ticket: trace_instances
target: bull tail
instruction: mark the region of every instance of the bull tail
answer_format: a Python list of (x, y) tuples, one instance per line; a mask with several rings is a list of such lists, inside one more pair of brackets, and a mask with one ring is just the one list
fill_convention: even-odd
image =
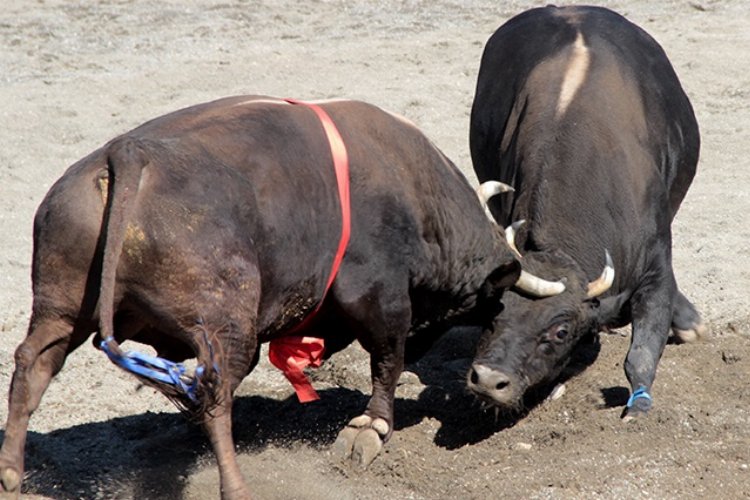
[(203, 355), (202, 363), (197, 367), (192, 377), (187, 375), (183, 364), (137, 352), (126, 352), (121, 348), (114, 335), (114, 318), (116, 275), (127, 232), (127, 228), (137, 205), (136, 201), (143, 170), (150, 162), (140, 142), (127, 137), (118, 140), (109, 147), (107, 164), (108, 170), (107, 204), (102, 229), (104, 240), (102, 254), (101, 282), (98, 300), (100, 347), (114, 363), (134, 375), (145, 384), (161, 391), (192, 419), (196, 420), (204, 413), (216, 406), (218, 399), (219, 372), (217, 356), (201, 321), (196, 326), (195, 341)]
[(135, 139), (125, 137), (118, 140), (109, 146), (108, 163), (108, 185), (107, 206), (103, 225), (104, 239), (100, 291), (98, 301), (100, 335), (111, 351), (119, 355), (123, 354), (114, 338), (114, 300), (117, 268), (123, 248), (127, 226), (136, 206), (136, 198), (143, 169), (147, 163), (143, 150)]

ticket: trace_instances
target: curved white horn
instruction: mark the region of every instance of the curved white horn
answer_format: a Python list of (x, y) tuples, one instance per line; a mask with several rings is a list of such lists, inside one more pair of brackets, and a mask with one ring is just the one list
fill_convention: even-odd
[[(514, 286), (530, 295), (537, 297), (546, 297), (561, 294), (565, 289), (565, 284), (561, 281), (549, 281), (538, 277), (526, 271), (522, 270), (520, 275)], [(507, 242), (512, 251), (520, 258), (522, 257), (515, 244), (515, 235), (519, 228), (525, 223), (524, 218), (513, 223), (505, 229), (505, 233)]]
[(497, 194), (515, 191), (512, 187), (506, 184), (496, 181), (486, 181), (479, 186), (476, 191), (481, 204), (485, 211), (490, 221), (497, 223), (491, 213), (487, 204), (488, 200)]
[(606, 292), (612, 286), (615, 276), (615, 272), (614, 265), (608, 250), (605, 250), (606, 263), (603, 271), (599, 278), (589, 283), (587, 289), (587, 297), (590, 298), (596, 297)]
[(522, 270), (517, 282), (515, 283), (515, 287), (535, 297), (547, 297), (560, 294), (565, 290), (565, 284), (561, 281), (548, 281)]
[(489, 199), (498, 194), (508, 192), (513, 192), (514, 190), (510, 185), (497, 181), (487, 181), (482, 183), (477, 190), (480, 199), (483, 203), (487, 203)]
[(513, 223), (505, 229), (506, 240), (509, 246), (514, 253), (520, 258), (522, 257), (521, 253), (517, 248), (515, 244), (515, 235), (519, 228), (526, 222), (522, 219)]

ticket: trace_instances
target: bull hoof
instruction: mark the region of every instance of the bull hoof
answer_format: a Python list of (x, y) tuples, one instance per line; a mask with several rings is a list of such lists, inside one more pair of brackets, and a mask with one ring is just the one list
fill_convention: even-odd
[(640, 389), (635, 391), (624, 410), (622, 416), (622, 421), (626, 423), (632, 421), (637, 418), (641, 418), (646, 415), (651, 408), (652, 408), (653, 402), (651, 397), (645, 389)]
[(359, 434), (360, 430), (352, 427), (347, 426), (339, 433), (336, 440), (333, 445), (333, 450), (334, 454), (342, 459), (347, 459), (351, 457), (354, 443), (358, 434)]
[(633, 421), (639, 418), (643, 418), (647, 413), (647, 411), (645, 411), (633, 408), (625, 408), (621, 418), (623, 423), (628, 423)]
[(678, 343), (691, 343), (705, 339), (707, 335), (707, 328), (704, 323), (701, 322), (690, 329), (683, 329), (673, 328), (673, 334)]
[(352, 461), (359, 465), (363, 469), (368, 467), (381, 451), (383, 446), (383, 442), (378, 432), (373, 429), (366, 429), (358, 434), (354, 443), (352, 453)]
[(0, 485), (2, 485), (2, 489), (0, 492), (0, 498), (5, 499), (17, 499), (20, 495), (21, 474), (14, 468), (6, 466), (0, 472)]
[(374, 419), (366, 415), (362, 415), (351, 420), (349, 424), (340, 432), (333, 446), (334, 453), (343, 459), (350, 459), (361, 467), (366, 468), (375, 459), (382, 449), (384, 440), (389, 431), (389, 424), (383, 419), (378, 418)]

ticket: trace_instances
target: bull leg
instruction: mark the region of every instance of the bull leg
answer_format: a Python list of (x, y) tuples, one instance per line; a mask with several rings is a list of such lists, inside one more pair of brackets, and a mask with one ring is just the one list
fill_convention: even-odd
[(259, 351), (254, 327), (229, 320), (227, 329), (215, 338), (221, 345), (214, 347), (221, 352), (219, 374), (222, 383), (216, 390), (220, 393), (216, 400), (218, 405), (203, 414), (203, 426), (208, 436), (217, 460), (220, 477), (221, 499), (226, 500), (245, 500), (251, 498), (250, 491), (242, 475), (237, 461), (232, 434), (232, 409), (234, 392), (242, 380), (255, 366), (259, 359)]
[(9, 408), (4, 439), (0, 453), (0, 496), (15, 498), (19, 497), (21, 482), (24, 472), (24, 451), (30, 417), (39, 405), (43, 394), (52, 379), (62, 368), (66, 356), (84, 341), (85, 337), (72, 341), (71, 332), (74, 328), (68, 323), (59, 319), (42, 321), (37, 324), (33, 319), (27, 338), (19, 345), (15, 353), (15, 368), (9, 394)]
[[(404, 293), (391, 293), (383, 292), (382, 288), (371, 284), (376, 280), (368, 281), (365, 289), (369, 291), (354, 301), (342, 304), (343, 310), (352, 320), (358, 333), (357, 337), (362, 345), (371, 355), (372, 396), (363, 415), (354, 418), (338, 435), (334, 448), (342, 457), (351, 459), (363, 467), (367, 467), (375, 458), (393, 433), (394, 413), (394, 401), (396, 385), (404, 366), (405, 341), (410, 327), (411, 315), (411, 306), (404, 286)], [(346, 296), (341, 287), (337, 287), (337, 296)], [(378, 296), (373, 296), (375, 289), (379, 289)]]
[(243, 478), (237, 462), (232, 435), (232, 423), (231, 419), (232, 405), (232, 396), (225, 396), (219, 406), (204, 417), (204, 427), (208, 436), (217, 459), (220, 476), (221, 497), (225, 500), (250, 499), (250, 492)]
[(676, 295), (672, 320), (672, 329), (674, 336), (679, 342), (684, 343), (692, 342), (700, 339), (704, 337), (707, 329), (694, 305), (679, 291)]
[(676, 292), (676, 286), (670, 269), (665, 276), (640, 289), (634, 294), (632, 302), (633, 322), (633, 331), (631, 343), (625, 362), (625, 372), (632, 389), (632, 395), (622, 415), (625, 421), (646, 413), (653, 406), (650, 393), (657, 367), (667, 341), (672, 320), (673, 303)]

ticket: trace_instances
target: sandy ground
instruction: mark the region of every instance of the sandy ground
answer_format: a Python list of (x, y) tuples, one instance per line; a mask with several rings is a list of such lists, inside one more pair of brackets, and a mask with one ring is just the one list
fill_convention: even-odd
[[(746, 1), (734, 0), (653, 1), (625, 0), (600, 3), (623, 13), (651, 33), (663, 45), (692, 100), (702, 131), (702, 152), (698, 175), (674, 225), (674, 264), (682, 288), (701, 310), (712, 332), (709, 342), (666, 348), (654, 389), (655, 407), (648, 418), (625, 426), (618, 417), (628, 392), (622, 365), (629, 341), (627, 330), (602, 337), (600, 345), (582, 347), (562, 399), (542, 403), (519, 421), (506, 421), (481, 410), (465, 392), (461, 378), (471, 358), (475, 332), (455, 331), (402, 379), (397, 396), (397, 433), (374, 464), (364, 472), (339, 462), (326, 451), (345, 422), (360, 412), (369, 393), (367, 358), (356, 345), (339, 354), (315, 376), (323, 400), (306, 406), (297, 404), (281, 375), (262, 364), (240, 387), (234, 429), (243, 473), (259, 499), (612, 498), (741, 498), (750, 496), (750, 310), (747, 291), (750, 286), (750, 33)], [(13, 351), (24, 335), (31, 304), (29, 271), (33, 214), (42, 197), (67, 166), (112, 137), (152, 117), (188, 105), (232, 94), (256, 93), (303, 98), (353, 97), (369, 101), (413, 119), (474, 180), (468, 153), (468, 117), (482, 48), (489, 35), (510, 16), (544, 2), (464, 0), (169, 1), (115, 0), (99, 1), (3, 0), (0, 25), (0, 388), (7, 388), (13, 368)], [(139, 385), (87, 344), (69, 358), (32, 420), (27, 448), (26, 493), (51, 498), (212, 498), (218, 496), (218, 475), (212, 453), (200, 430), (188, 424), (164, 398)], [(6, 420), (7, 408), (1, 405), (0, 421)]]

